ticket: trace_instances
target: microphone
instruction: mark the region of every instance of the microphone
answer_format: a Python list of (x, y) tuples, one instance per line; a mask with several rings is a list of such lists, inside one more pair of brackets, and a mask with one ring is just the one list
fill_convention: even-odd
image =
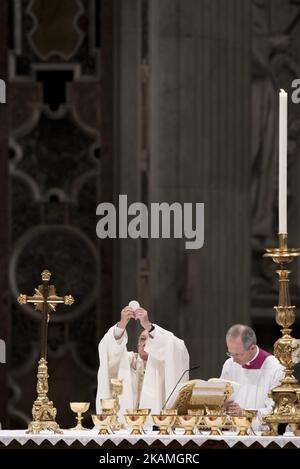
[(185, 374), (186, 373), (192, 371), (201, 367), (203, 365), (195, 365), (197, 366), (193, 366), (188, 369), (185, 370), (182, 374), (172, 390), (170, 394), (162, 407), (162, 411), (165, 408), (169, 400), (173, 394), (178, 385), (182, 378)]

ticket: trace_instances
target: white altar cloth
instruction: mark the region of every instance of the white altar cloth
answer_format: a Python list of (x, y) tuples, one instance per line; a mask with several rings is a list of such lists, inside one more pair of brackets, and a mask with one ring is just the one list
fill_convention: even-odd
[(267, 437), (259, 435), (239, 436), (235, 433), (231, 432), (225, 432), (221, 435), (217, 436), (210, 436), (208, 432), (206, 434), (188, 435), (183, 435), (179, 429), (173, 435), (158, 435), (158, 432), (150, 430), (142, 435), (130, 435), (130, 431), (123, 430), (107, 435), (99, 435), (97, 429), (85, 431), (76, 431), (66, 430), (61, 434), (55, 434), (49, 431), (45, 431), (36, 435), (27, 435), (25, 430), (0, 430), (0, 442), (7, 447), (13, 440), (24, 446), (29, 440), (40, 446), (45, 441), (50, 442), (53, 446), (62, 441), (69, 446), (76, 441), (85, 446), (92, 441), (96, 442), (101, 447), (107, 440), (118, 446), (124, 441), (127, 441), (133, 445), (141, 441), (145, 442), (146, 444), (150, 445), (156, 441), (160, 441), (166, 446), (170, 443), (175, 441), (179, 443), (183, 446), (187, 443), (192, 441), (200, 447), (207, 441), (223, 441), (230, 448), (239, 442), (243, 443), (247, 448), (255, 443), (259, 443), (262, 447), (266, 447), (271, 443), (275, 443), (278, 447), (283, 448), (289, 443), (292, 443), (296, 448), (300, 449), (300, 437), (296, 437), (291, 433), (286, 433), (281, 436), (271, 437)]

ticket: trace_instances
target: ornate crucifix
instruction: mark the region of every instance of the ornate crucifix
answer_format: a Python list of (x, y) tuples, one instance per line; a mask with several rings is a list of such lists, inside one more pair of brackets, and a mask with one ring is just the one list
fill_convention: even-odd
[(62, 297), (57, 296), (55, 286), (49, 284), (51, 274), (48, 270), (44, 270), (41, 275), (42, 277), (42, 284), (35, 289), (35, 294), (31, 296), (20, 294), (17, 301), (21, 304), (33, 303), (36, 310), (42, 312), (42, 334), (40, 360), (38, 364), (37, 383), (37, 391), (38, 397), (34, 402), (32, 410), (33, 420), (28, 427), (27, 433), (38, 433), (44, 429), (48, 429), (52, 430), (56, 433), (61, 433), (58, 423), (55, 420), (57, 409), (53, 406), (53, 402), (48, 399), (48, 384), (47, 349), (48, 324), (50, 317), (50, 313), (56, 310), (56, 306), (61, 303), (68, 305), (72, 305), (75, 299), (70, 295)]

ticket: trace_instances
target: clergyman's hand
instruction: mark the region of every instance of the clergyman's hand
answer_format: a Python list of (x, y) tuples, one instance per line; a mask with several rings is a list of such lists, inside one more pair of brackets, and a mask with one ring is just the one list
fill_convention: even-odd
[(121, 313), (120, 320), (117, 325), (119, 327), (125, 329), (130, 319), (135, 318), (135, 313), (133, 309), (127, 306), (126, 307), (122, 309)]
[(140, 321), (141, 327), (148, 331), (150, 331), (152, 324), (149, 320), (147, 311), (144, 309), (140, 307), (135, 312), (135, 319)]
[(226, 402), (226, 411), (228, 415), (237, 416), (241, 415), (243, 411), (243, 409), (235, 402), (230, 400)]

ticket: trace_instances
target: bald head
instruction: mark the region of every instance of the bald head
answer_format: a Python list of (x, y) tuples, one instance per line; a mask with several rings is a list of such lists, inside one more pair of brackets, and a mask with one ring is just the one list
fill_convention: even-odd
[(242, 366), (254, 359), (258, 352), (258, 348), (256, 344), (256, 336), (253, 330), (248, 326), (240, 324), (236, 324), (231, 327), (228, 331), (226, 335), (226, 342), (228, 351), (227, 353), (233, 361)]
[(257, 344), (257, 340), (256, 335), (253, 329), (248, 326), (240, 324), (235, 324), (229, 329), (226, 335), (226, 343), (229, 340), (240, 338), (243, 346), (245, 350), (248, 350), (252, 345), (256, 345)]

